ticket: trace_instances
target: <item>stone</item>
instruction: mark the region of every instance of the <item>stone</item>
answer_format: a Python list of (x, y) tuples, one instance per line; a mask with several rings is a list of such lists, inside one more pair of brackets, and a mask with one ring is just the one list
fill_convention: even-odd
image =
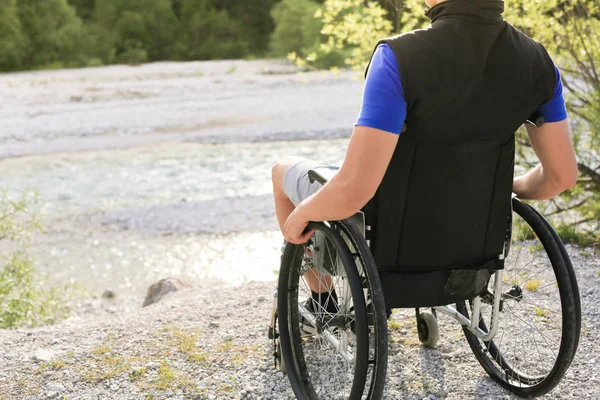
[(225, 341), (231, 341), (235, 339), (235, 335), (228, 333), (227, 334), (223, 334), (221, 335), (221, 339)]
[(188, 284), (187, 284), (176, 278), (165, 278), (167, 279), (162, 279), (149, 287), (147, 295), (142, 306), (142, 307), (146, 307), (150, 305), (158, 302), (164, 298), (167, 294), (181, 290), (185, 289), (189, 289), (192, 287)]
[(40, 362), (44, 362), (46, 363), (51, 361), (53, 357), (53, 356), (52, 352), (46, 349), (37, 349), (34, 353), (33, 357), (32, 357), (34, 361)]
[(65, 385), (52, 383), (47, 385), (47, 389), (48, 391), (57, 392), (61, 392), (65, 390), (65, 387), (63, 386)]
[(102, 298), (107, 299), (113, 299), (116, 297), (116, 293), (114, 291), (110, 290), (107, 290), (102, 293)]

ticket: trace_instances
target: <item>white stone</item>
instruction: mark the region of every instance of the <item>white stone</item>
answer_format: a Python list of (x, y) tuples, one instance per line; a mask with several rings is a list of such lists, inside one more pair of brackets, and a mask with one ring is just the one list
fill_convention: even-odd
[(52, 352), (46, 349), (40, 348), (42, 349), (37, 349), (34, 353), (33, 357), (34, 361), (43, 362), (49, 362), (52, 360), (53, 356)]

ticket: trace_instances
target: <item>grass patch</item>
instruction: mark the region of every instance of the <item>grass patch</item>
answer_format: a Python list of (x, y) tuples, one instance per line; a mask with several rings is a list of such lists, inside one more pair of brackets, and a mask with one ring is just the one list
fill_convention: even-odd
[(388, 324), (388, 328), (391, 329), (399, 330), (401, 327), (401, 326), (398, 322), (394, 321), (389, 321)]
[(533, 231), (525, 221), (521, 219), (516, 219), (513, 223), (513, 236), (515, 240), (520, 241), (527, 240), (531, 240), (535, 239), (535, 235)]
[(593, 232), (580, 229), (578, 226), (564, 223), (559, 223), (555, 229), (563, 242), (563, 243), (567, 244), (573, 244), (581, 246), (586, 247), (592, 246), (600, 244), (600, 238), (597, 234)]
[(189, 362), (200, 363), (210, 363), (209, 354), (199, 350), (197, 342), (198, 342), (198, 336), (201, 332), (201, 330), (187, 332), (180, 329), (172, 329), (169, 333), (173, 340), (172, 344), (176, 346), (179, 352), (185, 354)]
[(533, 310), (536, 316), (540, 318), (544, 318), (546, 319), (549, 317), (550, 313), (549, 311), (536, 307), (534, 307)]
[(530, 279), (532, 280), (528, 280), (525, 284), (525, 288), (527, 291), (534, 292), (538, 290), (541, 285), (541, 281), (536, 279)]
[(160, 390), (175, 389), (177, 385), (177, 378), (174, 371), (171, 368), (165, 359), (161, 364), (158, 371), (158, 377), (155, 386), (155, 388)]
[(44, 370), (52, 370), (56, 371), (60, 370), (64, 368), (66, 364), (65, 361), (61, 360), (51, 360), (50, 362), (41, 364), (39, 368), (40, 372)]
[(143, 367), (135, 369), (133, 369), (129, 372), (129, 376), (132, 381), (137, 381), (144, 377), (147, 372), (147, 368)]

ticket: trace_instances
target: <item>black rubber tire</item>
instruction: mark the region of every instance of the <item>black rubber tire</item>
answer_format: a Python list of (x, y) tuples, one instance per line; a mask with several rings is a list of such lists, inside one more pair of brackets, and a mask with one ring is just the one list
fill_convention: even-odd
[[(297, 398), (301, 400), (308, 399), (314, 400), (319, 399), (318, 392), (314, 387), (306, 365), (302, 346), (303, 340), (300, 324), (300, 318), (298, 308), (298, 291), (299, 283), (302, 278), (300, 274), (304, 246), (287, 243), (283, 254), (279, 276), (278, 293), (279, 335), (282, 354), (289, 379), (293, 390)], [(367, 311), (361, 281), (350, 252), (340, 234), (330, 227), (322, 223), (310, 223), (308, 227), (323, 233), (335, 249), (343, 267), (350, 291), (354, 308), (354, 321), (352, 328), (356, 342), (354, 373), (351, 387), (348, 399), (355, 400), (361, 399), (364, 391), (368, 365), (368, 351), (369, 343), (368, 338)], [(320, 397), (324, 400), (328, 397)]]
[(369, 379), (365, 390), (368, 399), (375, 400), (381, 399), (386, 382), (388, 361), (388, 337), (387, 322), (388, 316), (383, 292), (378, 271), (374, 259), (366, 241), (356, 227), (347, 220), (338, 222), (340, 229), (355, 251), (354, 257), (359, 259), (364, 271), (359, 271), (364, 288), (366, 285), (367, 293), (371, 300), (371, 306), (370, 310), (372, 317), (368, 324), (374, 340), (370, 340), (369, 359), (369, 368), (371, 369), (368, 373)]
[[(556, 387), (564, 376), (574, 357), (579, 342), (581, 319), (579, 292), (574, 272), (571, 263), (560, 239), (547, 221), (529, 205), (513, 197), (513, 210), (518, 215), (529, 225), (542, 244), (548, 256), (557, 281), (560, 297), (562, 313), (562, 330), (560, 348), (552, 369), (545, 377), (531, 377), (520, 373), (506, 362), (500, 350), (493, 340), (489, 342), (482, 342), (472, 333), (463, 327), (466, 338), (477, 359), (485, 370), (495, 381), (508, 390), (522, 397), (535, 397), (544, 395)], [(461, 302), (456, 305), (459, 312), (468, 317), (470, 312), (466, 302)], [(509, 381), (509, 377), (516, 377), (528, 386), (515, 385)], [(482, 318), (479, 325), (483, 330), (488, 331)]]

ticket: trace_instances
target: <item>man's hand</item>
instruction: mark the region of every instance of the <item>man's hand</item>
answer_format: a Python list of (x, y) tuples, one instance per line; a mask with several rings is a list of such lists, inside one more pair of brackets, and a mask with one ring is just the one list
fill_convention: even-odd
[(312, 230), (305, 232), (305, 230), (309, 222), (301, 216), (300, 208), (298, 207), (293, 211), (285, 222), (283, 232), (285, 240), (290, 243), (297, 244), (303, 244), (307, 242), (314, 233), (316, 231)]

